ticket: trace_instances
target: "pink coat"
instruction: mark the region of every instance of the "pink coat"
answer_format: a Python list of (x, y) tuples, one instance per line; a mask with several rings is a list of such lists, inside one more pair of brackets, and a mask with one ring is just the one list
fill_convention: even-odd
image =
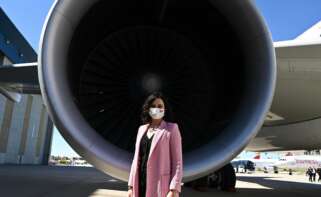
[[(183, 167), (182, 152), (181, 135), (177, 124), (168, 122), (162, 120), (159, 128), (152, 140), (148, 159), (147, 163), (146, 188), (146, 197), (166, 197), (166, 196), (170, 189), (175, 189), (181, 193), (181, 182), (183, 175)], [(139, 152), (140, 142), (143, 135), (146, 131), (148, 124), (140, 126), (137, 134), (135, 148), (135, 152), (131, 167), (130, 173), (128, 181), (128, 186), (133, 186), (133, 197), (139, 197), (139, 168), (138, 170), (139, 162)]]

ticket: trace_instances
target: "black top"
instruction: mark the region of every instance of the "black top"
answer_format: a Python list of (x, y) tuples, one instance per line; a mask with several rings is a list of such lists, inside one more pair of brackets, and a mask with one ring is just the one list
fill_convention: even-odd
[(145, 192), (146, 186), (146, 169), (147, 165), (148, 157), (150, 150), (152, 140), (155, 134), (155, 132), (150, 139), (147, 136), (147, 130), (141, 140), (140, 147), (140, 154), (139, 152), (140, 159), (140, 164), (139, 169), (140, 173), (139, 174), (140, 192), (142, 195), (139, 196), (145, 196), (143, 193)]

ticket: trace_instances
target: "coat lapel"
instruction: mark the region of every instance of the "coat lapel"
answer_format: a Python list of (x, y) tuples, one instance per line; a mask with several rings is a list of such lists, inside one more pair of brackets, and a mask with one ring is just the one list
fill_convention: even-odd
[(151, 143), (150, 151), (149, 152), (149, 157), (148, 157), (149, 159), (151, 155), (157, 144), (159, 140), (163, 134), (165, 130), (166, 126), (166, 122), (163, 120), (162, 120), (157, 132), (155, 133)]
[[(166, 121), (162, 120), (162, 122), (161, 122), (157, 132), (155, 133), (151, 143), (150, 151), (149, 152), (149, 157), (148, 157), (149, 159), (151, 155), (159, 140), (163, 134), (165, 130), (166, 126)], [(146, 124), (142, 129), (143, 130), (138, 137), (138, 145), (137, 143), (138, 147), (137, 146), (139, 152), (141, 140), (145, 133), (146, 131), (147, 133), (147, 129), (149, 125), (150, 124)]]

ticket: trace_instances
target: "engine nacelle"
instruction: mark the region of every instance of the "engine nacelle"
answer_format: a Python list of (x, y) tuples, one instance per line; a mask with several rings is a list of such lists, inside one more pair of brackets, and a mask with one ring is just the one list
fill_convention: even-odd
[(70, 145), (82, 156), (100, 170), (122, 180), (127, 181), (134, 150), (135, 141), (140, 121), (141, 108), (144, 100), (149, 93), (156, 90), (161, 90), (168, 100), (173, 121), (178, 123), (182, 137), (184, 169), (183, 181), (193, 180), (217, 170), (239, 154), (259, 130), (270, 107), (274, 91), (276, 76), (275, 56), (270, 34), (257, 10), (249, 0), (169, 0), (107, 0), (70, 0), (66, 1), (56, 1), (49, 14), (44, 26), (40, 44), (39, 63), (39, 77), (42, 94), (49, 113), (56, 126)]

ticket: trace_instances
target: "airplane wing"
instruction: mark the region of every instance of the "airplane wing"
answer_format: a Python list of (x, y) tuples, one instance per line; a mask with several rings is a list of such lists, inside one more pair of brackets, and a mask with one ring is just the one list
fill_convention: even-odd
[(321, 125), (321, 40), (305, 40), (300, 39), (296, 40), (279, 42), (274, 43), (277, 60), (277, 80), (274, 98), (270, 111), (272, 115), (266, 120), (258, 135), (252, 141), (247, 148), (248, 150), (257, 151), (284, 150), (317, 149), (321, 148), (321, 134), (319, 129)]

